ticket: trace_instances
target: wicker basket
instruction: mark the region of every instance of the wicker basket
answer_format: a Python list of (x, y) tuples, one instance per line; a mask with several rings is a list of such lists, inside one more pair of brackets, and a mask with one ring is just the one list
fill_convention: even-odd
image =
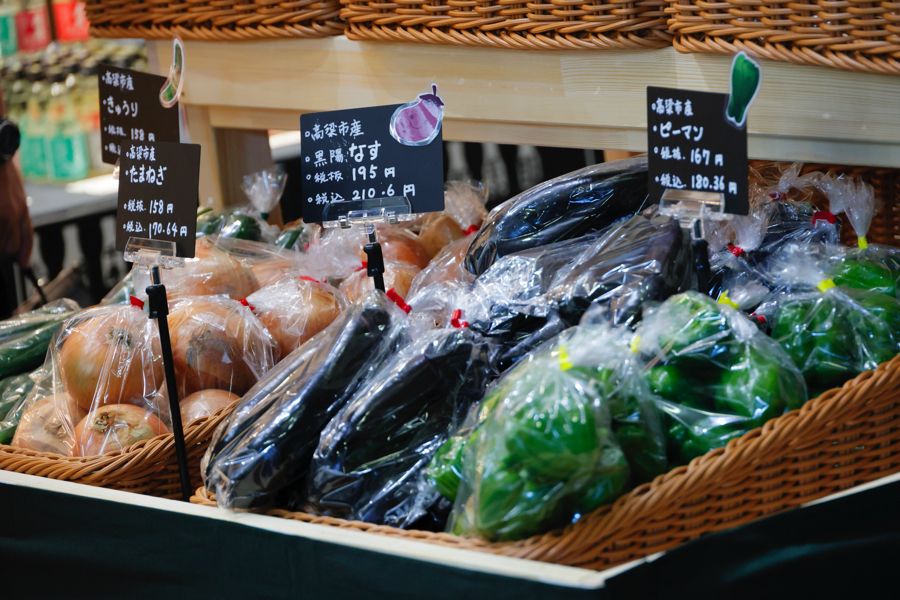
[(345, 25), (338, 19), (339, 5), (338, 0), (303, 0), (289, 1), (267, 0), (186, 0), (179, 2), (165, 0), (86, 0), (86, 10), (91, 26), (91, 33), (93, 37), (165, 39), (179, 36), (185, 39), (208, 40), (242, 40), (266, 38), (313, 38), (342, 34)]
[(671, 44), (671, 37), (666, 30), (664, 0), (615, 0), (608, 2), (597, 0), (551, 0), (541, 3), (531, 3), (518, 0), (400, 0), (393, 2), (374, 0), (341, 0), (341, 18), (347, 25), (346, 37), (359, 40), (370, 39), (393, 41), (435, 43), (525, 49), (542, 49), (660, 48)]
[[(673, 547), (707, 533), (730, 528), (878, 478), (900, 470), (900, 354), (872, 371), (863, 373), (840, 388), (833, 389), (806, 403), (802, 408), (778, 418), (728, 444), (631, 491), (610, 506), (599, 510), (566, 529), (516, 542), (494, 544), (448, 534), (412, 531), (280, 510), (269, 512), (275, 516), (505, 555), (595, 569), (603, 569)], [(193, 503), (214, 505), (214, 500), (203, 487), (192, 498)]]
[[(0, 445), (0, 469), (21, 473), (156, 496), (181, 499), (180, 479), (173, 434), (165, 434), (136, 444), (116, 453), (92, 457), (67, 457), (56, 454), (25, 450), (7, 445)], [(200, 419), (185, 428), (184, 434), (188, 457), (188, 465), (193, 487), (200, 484), (200, 462), (218, 425), (231, 413), (237, 401), (210, 416)]]
[(788, 2), (784, 0), (724, 0), (716, 3), (699, 0), (667, 0), (668, 24), (678, 50), (688, 52), (713, 52), (731, 54), (744, 50), (753, 55), (774, 60), (834, 67), (858, 71), (900, 75), (900, 4), (895, 0), (870, 1), (862, 0), (817, 0), (806, 2)]

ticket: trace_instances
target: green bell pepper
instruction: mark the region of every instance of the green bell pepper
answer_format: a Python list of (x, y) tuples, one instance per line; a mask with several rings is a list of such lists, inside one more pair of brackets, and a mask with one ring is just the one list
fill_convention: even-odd
[(468, 439), (462, 436), (452, 436), (439, 448), (426, 469), (426, 475), (443, 497), (454, 502), (462, 479), (463, 455)]
[(233, 213), (226, 218), (219, 234), (224, 237), (241, 239), (253, 241), (261, 241), (262, 237), (262, 230), (259, 221), (254, 216), (238, 213)]
[(846, 258), (841, 262), (832, 278), (837, 285), (842, 287), (874, 291), (880, 292), (892, 296), (896, 296), (896, 275), (888, 268), (873, 261), (862, 258)]

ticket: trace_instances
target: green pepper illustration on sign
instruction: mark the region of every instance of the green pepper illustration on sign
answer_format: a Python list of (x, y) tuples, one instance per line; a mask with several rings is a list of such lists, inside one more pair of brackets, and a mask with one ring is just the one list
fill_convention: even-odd
[(760, 87), (761, 71), (760, 66), (743, 52), (739, 52), (734, 58), (731, 70), (731, 90), (726, 112), (726, 118), (738, 128), (744, 127), (749, 107), (755, 98)]

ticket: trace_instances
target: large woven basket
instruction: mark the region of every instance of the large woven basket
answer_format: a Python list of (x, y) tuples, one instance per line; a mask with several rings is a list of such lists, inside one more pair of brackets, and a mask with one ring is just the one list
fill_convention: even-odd
[[(62, 455), (25, 450), (7, 445), (0, 445), (0, 469), (21, 473), (157, 496), (181, 499), (180, 479), (173, 434), (165, 434), (136, 444), (118, 452), (94, 457), (66, 457)], [(199, 419), (185, 428), (184, 434), (192, 486), (200, 485), (200, 462), (218, 425), (234, 409), (236, 401), (211, 416)]]
[(549, 0), (545, 2), (525, 2), (521, 0), (399, 0), (387, 2), (376, 0), (342, 0), (341, 18), (347, 25), (346, 37), (361, 40), (368, 39), (529, 49), (657, 48), (670, 45), (671, 37), (666, 30), (664, 0)]
[(185, 39), (210, 40), (242, 40), (266, 38), (308, 38), (338, 35), (345, 29), (338, 17), (339, 0), (297, 0), (293, 1), (263, 0), (184, 0), (180, 2), (165, 0), (86, 0), (86, 10), (91, 26), (91, 35), (95, 37), (165, 39), (179, 36)]
[(689, 52), (713, 52), (731, 54), (744, 50), (756, 56), (795, 63), (822, 65), (858, 71), (900, 75), (900, 4), (894, 0), (871, 1), (859, 0), (815, 0), (804, 2), (790, 2), (783, 0), (725, 0), (714, 2), (699, 0), (668, 0), (669, 29), (674, 35), (674, 43), (677, 50)]
[[(805, 404), (802, 408), (778, 418), (728, 444), (631, 491), (609, 507), (598, 510), (567, 529), (514, 542), (490, 544), (483, 541), (440, 533), (410, 531), (283, 510), (270, 511), (275, 516), (511, 556), (594, 569), (603, 569), (673, 547), (708, 533), (730, 528), (878, 478), (900, 470), (900, 355)], [(201, 487), (191, 499), (196, 504), (215, 505), (214, 498)]]

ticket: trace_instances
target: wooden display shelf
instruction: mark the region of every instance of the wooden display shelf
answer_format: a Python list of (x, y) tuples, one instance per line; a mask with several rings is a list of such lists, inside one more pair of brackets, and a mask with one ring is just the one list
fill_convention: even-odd
[[(207, 154), (206, 165), (225, 159), (232, 164), (236, 150), (227, 151), (210, 129), (254, 130), (298, 128), (300, 113), (409, 101), (435, 81), (446, 104), (444, 139), (600, 149), (646, 151), (646, 86), (654, 85), (723, 92), (729, 91), (730, 56), (676, 53), (673, 49), (625, 51), (530, 51), (355, 41), (335, 37), (322, 39), (239, 42), (186, 42), (186, 79), (183, 101), (187, 108), (188, 128), (195, 142), (219, 141), (217, 150)], [(874, 166), (900, 166), (900, 78), (762, 60), (763, 84), (749, 115), (749, 152), (750, 158)], [(170, 42), (150, 42), (150, 59), (164, 66), (170, 61)]]

